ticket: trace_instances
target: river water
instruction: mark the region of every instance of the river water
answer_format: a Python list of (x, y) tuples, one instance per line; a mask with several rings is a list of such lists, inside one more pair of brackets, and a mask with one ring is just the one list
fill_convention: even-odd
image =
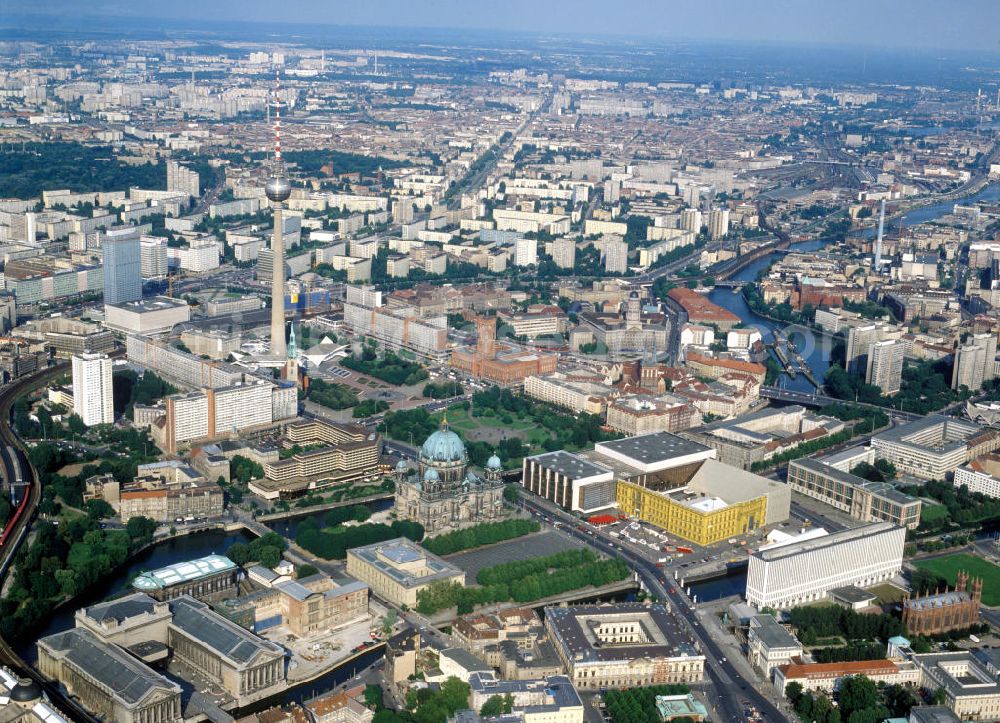
[[(242, 531), (225, 532), (218, 529), (175, 537), (160, 543), (142, 552), (104, 581), (103, 585), (78, 598), (52, 615), (45, 627), (37, 633), (35, 640), (73, 627), (75, 609), (85, 607), (115, 596), (122, 592), (135, 574), (212, 554), (224, 554), (229, 546), (237, 542), (247, 542), (253, 538)], [(36, 649), (33, 640), (17, 647), (18, 652), (25, 661), (34, 663), (36, 659)]]
[[(787, 325), (764, 318), (752, 311), (739, 291), (726, 288), (716, 288), (708, 294), (708, 298), (714, 303), (736, 314), (742, 321), (759, 329), (766, 343), (773, 342), (773, 329), (786, 329)], [(829, 339), (806, 330), (793, 328), (785, 330), (809, 364), (815, 377), (821, 382), (829, 366), (831, 343)], [(952, 212), (954, 205), (980, 201), (995, 202), (1000, 200), (1000, 184), (990, 184), (976, 194), (961, 200), (929, 205), (912, 211), (901, 217), (907, 227), (933, 220)], [(731, 280), (741, 282), (752, 282), (776, 261), (778, 254), (771, 254), (754, 262), (733, 276)], [(810, 392), (814, 390), (813, 385), (799, 373), (794, 380), (786, 374), (781, 374), (779, 385), (792, 390)], [(817, 239), (792, 246), (792, 250), (798, 252), (816, 251), (827, 245), (827, 240)], [(878, 228), (868, 228), (862, 234), (867, 237), (874, 237)], [(891, 228), (900, 225), (898, 220), (886, 225)]]
[[(786, 326), (762, 317), (750, 310), (741, 293), (734, 293), (729, 289), (717, 288), (708, 294), (710, 300), (736, 314), (745, 322), (759, 329), (767, 342), (773, 341), (773, 329)], [(930, 221), (952, 212), (954, 205), (981, 201), (992, 202), (1000, 201), (1000, 183), (995, 183), (987, 186), (978, 193), (960, 200), (930, 205), (911, 211), (901, 218), (908, 227)], [(829, 343), (811, 332), (803, 330), (790, 330), (789, 335), (811, 367), (815, 376), (821, 381), (829, 365)], [(692, 594), (697, 595), (699, 602), (714, 600), (734, 595), (743, 595), (746, 583), (746, 570), (740, 572), (690, 585)], [(752, 281), (775, 261), (777, 254), (772, 254), (753, 263), (733, 277), (734, 281)], [(794, 380), (783, 374), (779, 383), (786, 388), (802, 391), (813, 391), (813, 386), (800, 374)], [(823, 240), (816, 240), (792, 246), (793, 251), (812, 251), (820, 249), (827, 243)], [(864, 230), (865, 237), (874, 237), (877, 232), (877, 227)], [(890, 225), (898, 226), (898, 221)]]

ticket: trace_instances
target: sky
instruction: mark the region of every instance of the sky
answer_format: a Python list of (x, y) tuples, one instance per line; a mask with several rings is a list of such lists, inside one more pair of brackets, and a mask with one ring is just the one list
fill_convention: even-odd
[(1000, 53), (1000, 0), (489, 0), (172, 0), (150, 3), (127, 0), (0, 0), (0, 19), (5, 12), (54, 15), (64, 20), (95, 15), (116, 17), (186, 19), (225, 22), (229, 20), (266, 21), (282, 20), (297, 23), (345, 25), (494, 29), (500, 31), (636, 36), (674, 40), (837, 45), (923, 49), (988, 50)]

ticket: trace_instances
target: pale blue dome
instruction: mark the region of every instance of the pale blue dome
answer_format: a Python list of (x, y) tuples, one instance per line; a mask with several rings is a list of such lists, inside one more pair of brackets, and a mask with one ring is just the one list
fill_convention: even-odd
[(408, 468), (406, 461), (401, 459), (397, 464), (395, 469), (400, 472), (406, 471)]
[(421, 456), (424, 460), (440, 462), (460, 462), (466, 460), (466, 450), (463, 442), (457, 434), (449, 430), (445, 421), (439, 430), (430, 435), (421, 447)]
[(499, 457), (494, 453), (488, 460), (486, 465), (487, 469), (494, 470), (498, 470), (502, 468), (502, 463)]
[(436, 482), (440, 480), (437, 470), (433, 468), (426, 469), (424, 476), (424, 482)]

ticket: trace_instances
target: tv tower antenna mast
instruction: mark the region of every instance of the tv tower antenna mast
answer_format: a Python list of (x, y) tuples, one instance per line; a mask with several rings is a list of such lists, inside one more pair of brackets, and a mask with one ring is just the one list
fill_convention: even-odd
[(875, 257), (874, 262), (874, 268), (877, 272), (880, 267), (881, 261), (884, 230), (885, 208), (885, 199), (883, 198), (881, 202)]
[(283, 360), (286, 356), (285, 327), (285, 279), (283, 238), (284, 234), (283, 219), (284, 202), (290, 197), (291, 188), (281, 151), (281, 123), (280, 68), (276, 68), (274, 100), (274, 153), (270, 176), (265, 185), (265, 193), (270, 202), (273, 214), (272, 260), (271, 317), (270, 329), (271, 335), (270, 356)]

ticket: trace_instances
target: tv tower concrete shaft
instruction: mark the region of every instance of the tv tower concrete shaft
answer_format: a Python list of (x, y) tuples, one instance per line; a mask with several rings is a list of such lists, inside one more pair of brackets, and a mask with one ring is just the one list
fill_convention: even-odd
[(272, 277), (271, 290), (272, 294), (271, 313), (271, 356), (284, 359), (287, 355), (285, 336), (285, 278), (283, 232), (283, 216), (284, 202), (290, 197), (291, 187), (281, 154), (280, 95), (280, 76), (276, 70), (275, 93), (274, 158), (270, 177), (265, 185), (265, 192), (272, 208), (274, 229), (271, 247), (272, 253)]

